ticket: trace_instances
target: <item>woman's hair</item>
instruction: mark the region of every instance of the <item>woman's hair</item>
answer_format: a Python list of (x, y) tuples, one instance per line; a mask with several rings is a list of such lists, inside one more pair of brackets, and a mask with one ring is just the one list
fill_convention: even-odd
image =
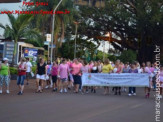
[(27, 60), (25, 58), (21, 58), (21, 61), (25, 62)]
[(110, 63), (109, 59), (105, 59), (104, 62), (104, 64), (109, 64)]
[(47, 64), (51, 64), (51, 61), (49, 60), (48, 59)]
[(39, 61), (40, 64), (41, 62), (43, 59), (44, 58), (40, 58)]

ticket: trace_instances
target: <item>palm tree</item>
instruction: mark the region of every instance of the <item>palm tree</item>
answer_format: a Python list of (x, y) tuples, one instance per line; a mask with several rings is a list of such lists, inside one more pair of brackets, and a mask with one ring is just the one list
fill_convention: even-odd
[[(56, 51), (57, 51), (59, 46), (60, 48), (65, 37), (65, 32), (66, 28), (73, 20), (73, 16), (75, 11), (73, 5), (73, 1), (71, 0), (63, 0), (63, 1), (59, 7), (58, 10), (63, 11), (66, 9), (71, 12), (69, 13), (71, 14), (56, 14), (55, 18), (55, 22), (54, 37), (54, 43), (56, 46)], [(40, 15), (36, 15), (35, 18), (35, 20), (33, 24), (35, 24), (34, 26), (38, 28), (39, 28), (42, 33), (42, 37), (43, 36), (47, 33), (51, 33), (52, 31), (52, 15), (48, 14), (43, 15), (45, 16)], [(39, 11), (39, 10), (50, 11), (54, 10), (59, 1), (60, 0), (49, 0), (45, 1), (48, 2), (48, 6), (41, 6), (29, 8), (29, 10), (34, 11), (34, 10)], [(35, 2), (37, 2), (37, 0), (32, 0)]]
[(13, 40), (14, 40), (14, 51), (13, 55), (12, 64), (14, 64), (15, 54), (16, 56), (17, 43), (19, 39), (24, 38), (29, 38), (27, 39), (31, 38), (28, 36), (31, 35), (29, 36), (36, 35), (38, 36), (39, 35), (37, 30), (35, 29), (30, 29), (28, 26), (33, 17), (32, 15), (20, 15), (17, 17), (14, 16), (10, 14), (7, 15), (10, 23), (9, 25), (5, 25), (5, 26), (0, 23), (0, 27), (4, 29), (4, 36), (5, 38), (9, 38)]

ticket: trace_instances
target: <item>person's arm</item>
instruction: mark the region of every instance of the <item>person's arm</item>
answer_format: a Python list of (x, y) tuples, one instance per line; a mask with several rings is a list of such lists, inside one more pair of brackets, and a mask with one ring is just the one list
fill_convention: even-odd
[(47, 77), (47, 64), (45, 67), (45, 74)]
[(0, 65), (0, 71), (1, 69), (1, 63)]
[(112, 73), (113, 69), (112, 65), (110, 63), (109, 67), (110, 65), (109, 69), (110, 67), (109, 72), (110, 73)]

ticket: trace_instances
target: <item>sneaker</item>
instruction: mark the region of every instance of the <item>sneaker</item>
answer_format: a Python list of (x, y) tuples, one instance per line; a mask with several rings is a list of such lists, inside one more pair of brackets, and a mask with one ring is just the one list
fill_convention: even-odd
[(46, 86), (45, 89), (48, 89), (49, 87), (50, 86)]
[(6, 90), (6, 93), (9, 94), (10, 93), (9, 90)]
[(128, 96), (132, 96), (133, 95), (129, 93)]
[(61, 88), (60, 93), (63, 93), (63, 89), (62, 90)]
[(0, 94), (2, 94), (2, 90), (0, 90)]
[(17, 95), (21, 95), (21, 91), (20, 93), (19, 91)]
[(87, 95), (89, 92), (90, 91), (86, 91)]
[(162, 95), (158, 95), (158, 98), (162, 99)]
[(67, 89), (65, 87), (64, 92), (67, 93)]
[(132, 94), (135, 96), (136, 96), (136, 93)]

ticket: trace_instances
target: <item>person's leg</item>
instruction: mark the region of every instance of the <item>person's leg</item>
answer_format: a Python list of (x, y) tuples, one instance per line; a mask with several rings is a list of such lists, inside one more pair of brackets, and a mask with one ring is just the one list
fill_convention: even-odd
[(79, 92), (79, 85), (81, 84), (76, 84), (76, 90), (74, 91)]
[(67, 78), (66, 81), (63, 82), (63, 86), (64, 92), (68, 93), (67, 92)]
[(37, 88), (36, 92), (39, 92), (39, 83), (40, 79), (38, 77), (36, 80), (36, 88)]
[(20, 86), (21, 90), (21, 94), (23, 94), (24, 89), (24, 85), (25, 75), (22, 75), (21, 78), (21, 82)]
[(131, 96), (132, 94), (132, 87), (129, 87), (129, 94), (127, 95)]
[(6, 89), (6, 93), (9, 94), (9, 83), (10, 81), (9, 76), (5, 76), (4, 80), (5, 78)]
[(60, 83), (60, 93), (64, 92), (63, 91), (63, 82), (61, 78)]
[(115, 87), (114, 91), (115, 89), (115, 95), (117, 95), (118, 91), (118, 87)]
[(4, 76), (0, 75), (0, 94), (2, 94), (3, 81), (4, 81), (3, 77)]
[(30, 84), (29, 83), (29, 72), (26, 73), (26, 78), (27, 82), (26, 85)]
[(18, 76), (17, 79), (17, 83), (19, 91), (18, 94), (19, 96), (21, 93), (21, 76)]
[(118, 92), (120, 96), (121, 94), (121, 87), (118, 87)]
[(136, 93), (136, 87), (133, 87), (133, 93)]

